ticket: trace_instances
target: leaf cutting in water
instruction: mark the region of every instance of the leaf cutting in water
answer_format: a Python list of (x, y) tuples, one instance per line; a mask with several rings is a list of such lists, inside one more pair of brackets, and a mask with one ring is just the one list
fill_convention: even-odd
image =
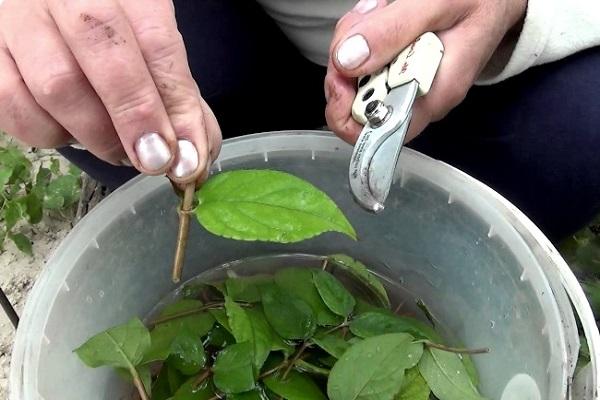
[(444, 351), (439, 349), (428, 348), (424, 352), (419, 365), (419, 371), (426, 381), (434, 395), (441, 400), (483, 400), (477, 389), (472, 383), (470, 378), (463, 364), (457, 354)]
[(336, 314), (346, 318), (351, 314), (356, 303), (354, 298), (346, 288), (334, 277), (328, 271), (318, 270), (313, 272), (313, 281), (321, 297), (328, 308)]
[(286, 400), (326, 400), (326, 398), (314, 381), (308, 376), (296, 371), (290, 371), (284, 380), (280, 374), (276, 374), (265, 379), (264, 381), (266, 386), (272, 391)]
[(330, 197), (306, 181), (287, 173), (271, 170), (238, 170), (220, 173), (208, 180), (196, 193), (198, 204), (195, 213), (200, 224), (211, 233), (236, 240), (263, 241), (286, 243), (298, 242), (326, 232), (339, 232), (356, 240), (356, 233), (349, 222)]
[(368, 288), (383, 307), (390, 308), (390, 302), (385, 288), (379, 279), (369, 271), (367, 267), (363, 263), (343, 254), (330, 255), (328, 259), (343, 269)]
[(274, 285), (263, 290), (262, 295), (264, 313), (269, 323), (280, 336), (286, 339), (297, 340), (303, 340), (307, 339), (313, 335), (316, 329), (316, 321), (313, 311), (309, 305), (299, 298), (293, 296)]
[(251, 343), (245, 342), (235, 344), (228, 346), (219, 353), (216, 359), (213, 369), (214, 375), (213, 380), (216, 387), (223, 392), (228, 394), (245, 392), (253, 389), (255, 385), (255, 378), (253, 364), (253, 351)]
[(390, 333), (398, 333), (403, 332), (408, 333), (420, 339), (429, 339), (435, 342), (441, 342), (439, 335), (429, 326), (424, 323), (412, 318), (394, 315), (378, 312), (368, 312), (355, 317), (350, 323), (350, 330), (355, 335), (364, 338)]
[(421, 375), (419, 371), (418, 367), (414, 367), (406, 370), (404, 380), (399, 394), (394, 397), (394, 400), (429, 400), (431, 392), (427, 383)]
[(413, 343), (414, 339), (411, 335), (403, 333), (395, 333), (368, 338), (354, 345), (346, 351), (342, 357), (332, 368), (328, 381), (327, 390), (330, 400), (392, 400), (399, 391), (403, 381), (405, 370), (414, 367), (419, 361), (423, 352), (423, 345), (419, 343)]

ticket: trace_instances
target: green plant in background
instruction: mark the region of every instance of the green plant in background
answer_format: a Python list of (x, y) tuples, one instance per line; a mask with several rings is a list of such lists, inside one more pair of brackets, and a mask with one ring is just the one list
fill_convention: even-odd
[(600, 320), (600, 216), (598, 216), (588, 226), (561, 243), (559, 247), (561, 253), (577, 277), (578, 277), (594, 311), (596, 321)]
[(46, 163), (40, 164), (39, 168), (35, 168), (19, 148), (15, 146), (0, 147), (0, 148), (0, 250), (3, 249), (4, 240), (11, 240), (19, 250), (27, 254), (32, 255), (32, 246), (31, 241), (23, 231), (22, 223), (33, 225), (38, 223), (42, 220), (44, 213), (51, 211), (61, 211), (69, 209), (78, 201), (80, 190), (80, 171), (72, 165), (65, 174), (61, 171), (59, 161), (53, 157)]

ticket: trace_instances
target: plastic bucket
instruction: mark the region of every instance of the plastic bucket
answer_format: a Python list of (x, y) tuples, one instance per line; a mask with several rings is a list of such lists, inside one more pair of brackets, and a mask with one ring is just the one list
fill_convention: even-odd
[[(383, 213), (375, 216), (360, 209), (349, 195), (347, 171), (351, 148), (328, 133), (299, 131), (258, 134), (226, 141), (214, 171), (243, 168), (269, 168), (288, 171), (311, 181), (331, 196), (342, 207), (360, 236), (358, 243), (331, 233), (294, 245), (237, 242), (212, 236), (194, 223), (190, 234), (184, 279), (192, 278), (205, 270), (235, 259), (281, 253), (329, 254), (343, 252), (360, 259), (376, 270), (381, 270), (427, 304), (433, 314), (456, 342), (471, 347), (491, 347), (491, 353), (474, 358), (481, 380), (480, 390), (491, 399), (597, 399), (599, 334), (588, 302), (573, 275), (554, 247), (524, 215), (491, 189), (450, 166), (407, 149), (403, 151), (396, 173), (397, 179)], [(17, 334), (10, 374), (10, 400), (125, 399), (129, 390), (109, 368), (86, 369), (71, 351), (96, 332), (138, 316), (145, 316), (160, 300), (174, 289), (169, 277), (177, 225), (177, 200), (165, 178), (138, 177), (114, 193), (76, 226), (55, 253), (30, 294)], [(579, 342), (574, 314), (579, 314), (594, 360), (574, 379)]]

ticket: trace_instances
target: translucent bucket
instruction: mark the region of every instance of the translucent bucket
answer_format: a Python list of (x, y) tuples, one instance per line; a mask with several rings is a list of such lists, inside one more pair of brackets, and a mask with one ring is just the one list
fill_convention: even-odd
[[(349, 195), (347, 173), (351, 147), (326, 132), (294, 132), (260, 133), (227, 141), (213, 171), (246, 168), (269, 168), (291, 172), (312, 182), (327, 193), (342, 207), (359, 234), (358, 243), (336, 234), (328, 234), (294, 245), (237, 242), (212, 236), (193, 222), (183, 279), (191, 278), (208, 269), (236, 259), (284, 253), (327, 254), (345, 252), (389, 276), (425, 303), (450, 335), (449, 340), (470, 347), (491, 347), (491, 353), (473, 358), (480, 374), (482, 393), (491, 399), (514, 400), (596, 399), (598, 394), (598, 330), (580, 285), (554, 247), (522, 213), (491, 189), (454, 168), (407, 149), (402, 152), (395, 183), (383, 213), (376, 216), (361, 210)], [(17, 334), (10, 374), (10, 400), (38, 400), (124, 399), (130, 391), (109, 368), (86, 369), (71, 351), (95, 333), (136, 316), (144, 317), (161, 299), (175, 289), (169, 278), (177, 226), (176, 208), (178, 202), (165, 178), (138, 177), (111, 195), (77, 225), (53, 255), (30, 295)], [(580, 316), (593, 360), (577, 377), (573, 376), (580, 344), (574, 314)]]

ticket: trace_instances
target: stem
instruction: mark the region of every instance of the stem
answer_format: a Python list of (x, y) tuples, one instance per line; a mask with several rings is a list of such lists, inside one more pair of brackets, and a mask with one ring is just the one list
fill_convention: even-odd
[(323, 271), (325, 271), (328, 265), (328, 263), (329, 259), (327, 258), (326, 257), (323, 261), (322, 266), (323, 267), (321, 267)]
[[(199, 313), (207, 310), (214, 309), (219, 309), (224, 307), (225, 303), (223, 302), (216, 303), (207, 304), (197, 308), (192, 309), (169, 315), (164, 317), (158, 318), (150, 323), (150, 325), (156, 325), (160, 324), (176, 319)], [(235, 302), (242, 307), (248, 308), (252, 307), (252, 304), (244, 302)]]
[(130, 368), (130, 374), (131, 372), (133, 378), (133, 382), (140, 396), (140, 400), (150, 400), (142, 381), (136, 369), (132, 368), (131, 370)]
[(324, 332), (323, 335), (324, 336), (336, 331), (337, 330), (350, 326), (347, 320), (344, 321), (344, 322), (339, 325), (332, 328)]
[(491, 349), (487, 348), (472, 349), (458, 348), (450, 347), (432, 342), (427, 340), (422, 342), (429, 347), (434, 348), (448, 352), (462, 354), (482, 354), (489, 353)]
[(284, 361), (275, 367), (259, 375), (258, 379), (263, 379), (275, 373), (287, 365), (288, 365), (289, 361), (285, 360), (287, 361)]
[(282, 380), (286, 380), (287, 376), (297, 360), (298, 360), (307, 347), (311, 345), (311, 341), (305, 341), (289, 363), (289, 364), (282, 377)]
[(189, 231), (189, 226), (190, 214), (193, 204), (195, 189), (195, 183), (193, 182), (188, 184), (185, 187), (184, 195), (179, 213), (179, 227), (176, 245), (176, 249), (172, 273), (172, 279), (174, 283), (178, 283), (181, 279), (185, 254), (185, 250), (187, 243)]
[(203, 373), (199, 375), (197, 379), (193, 384), (194, 387), (197, 388), (209, 377), (211, 376), (212, 372), (210, 369), (206, 369)]

